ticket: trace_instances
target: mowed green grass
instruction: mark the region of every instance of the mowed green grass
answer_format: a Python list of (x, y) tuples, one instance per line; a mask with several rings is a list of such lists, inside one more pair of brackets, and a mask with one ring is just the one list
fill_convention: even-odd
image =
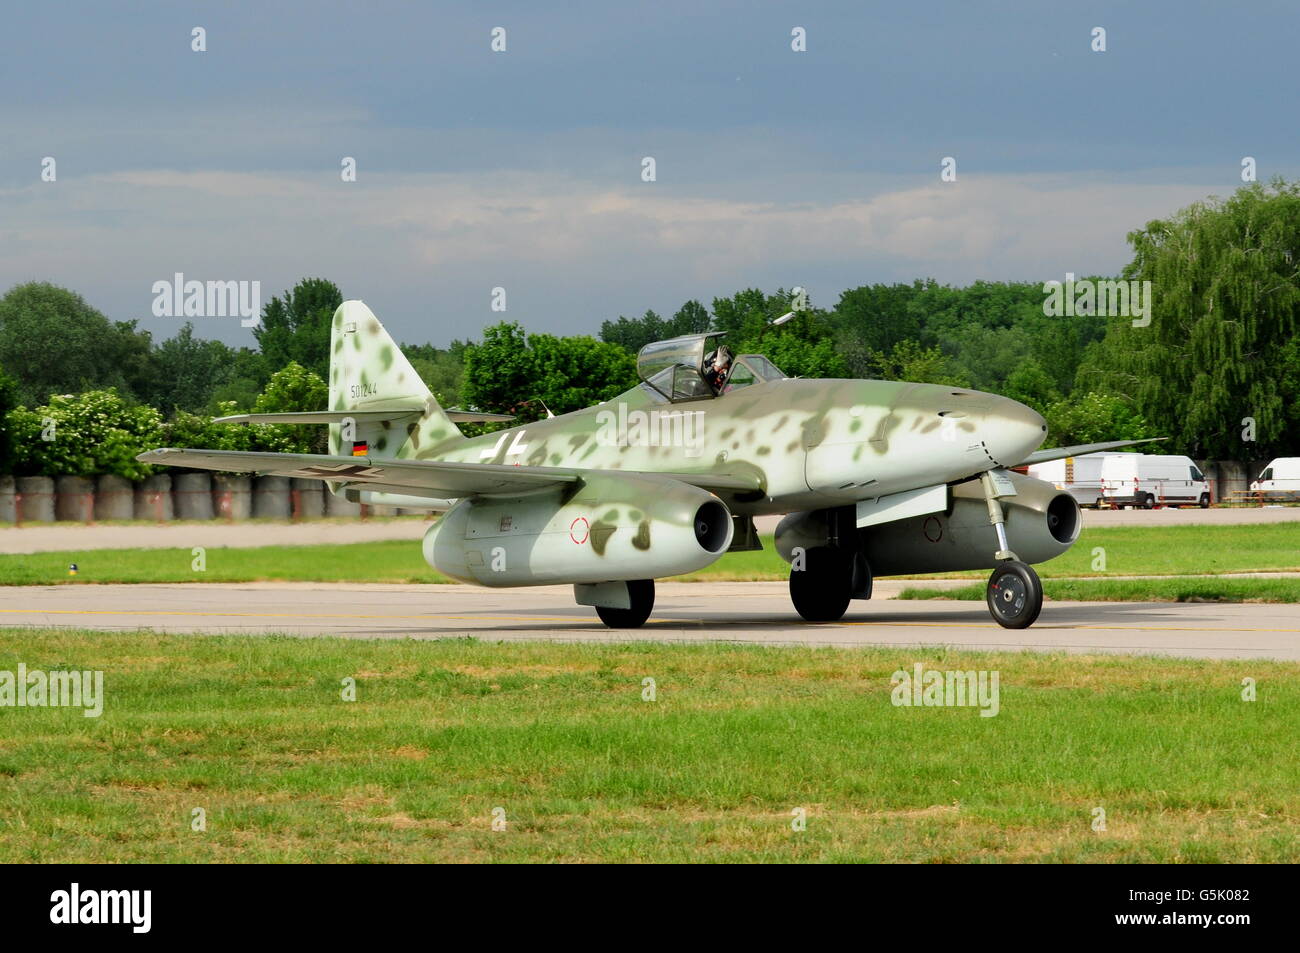
[[(63, 583), (167, 583), (277, 581), (407, 583), (445, 583), (451, 581), (424, 562), (419, 539), (331, 545), (265, 546), (243, 548), (207, 547), (202, 555), (203, 570), (194, 569), (196, 556), (190, 548), (88, 550), (0, 556), (0, 586)], [(78, 574), (69, 576), (69, 565), (77, 564)]]
[[(96, 720), (70, 709), (0, 708), (0, 862), (793, 861), (1296, 862), (1300, 812), (1300, 665), (1293, 663), (945, 652), (941, 650), (768, 648), (759, 646), (495, 644), (474, 641), (344, 640), (9, 629), (0, 631), (0, 668), (104, 670), (105, 712)], [(976, 709), (892, 706), (890, 675), (917, 662), (929, 669), (993, 670), (1000, 674), (1000, 713), (985, 719)], [(1258, 701), (1242, 701), (1242, 679), (1255, 679)], [(345, 677), (356, 678), (357, 701), (339, 697)], [(206, 812), (206, 832), (191, 830), (195, 808)], [(793, 810), (806, 811), (806, 831), (792, 831)], [(656, 701), (642, 700), (646, 677), (656, 681)], [(1098, 807), (1105, 811), (1105, 831), (1092, 829)], [(491, 829), (495, 809), (507, 827)]]
[[(1115, 580), (1099, 579), (1045, 579), (1043, 588), (1046, 599), (1062, 601), (1095, 601), (1242, 602), (1293, 603), (1300, 602), (1300, 579), (1261, 579), (1233, 577), (1214, 578), (1172, 578)], [(934, 599), (985, 600), (986, 581), (948, 589), (914, 587), (905, 589), (897, 596), (901, 599)]]
[[(436, 583), (450, 581), (425, 563), (417, 540), (330, 545), (206, 549), (204, 571), (195, 571), (191, 548), (74, 551), (0, 556), (0, 585), (71, 583), (196, 582), (240, 582), (264, 580), (293, 580), (319, 582)], [(1123, 527), (1088, 529), (1068, 553), (1036, 567), (1042, 577), (1208, 574), (1271, 570), (1300, 570), (1300, 522), (1238, 526)], [(703, 571), (675, 578), (685, 581), (785, 580), (790, 570), (776, 552), (769, 535), (762, 551), (727, 554)], [(986, 572), (942, 574), (954, 578), (985, 578)], [(68, 566), (77, 563), (78, 575), (68, 576)]]

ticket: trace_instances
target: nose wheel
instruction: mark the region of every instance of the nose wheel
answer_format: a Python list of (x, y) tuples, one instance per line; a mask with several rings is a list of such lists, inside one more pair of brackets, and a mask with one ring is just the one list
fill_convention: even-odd
[(1001, 626), (1013, 629), (1026, 628), (1036, 620), (1041, 610), (1043, 598), (1043, 591), (1040, 579), (1031, 566), (1016, 560), (1010, 560), (998, 566), (991, 575), (986, 590), (986, 602), (993, 617)]

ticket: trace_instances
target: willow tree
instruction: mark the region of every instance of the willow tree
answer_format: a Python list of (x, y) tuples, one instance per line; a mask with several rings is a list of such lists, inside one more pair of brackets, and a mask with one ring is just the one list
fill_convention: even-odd
[(1279, 180), (1266, 187), (1257, 183), (1240, 189), (1227, 200), (1212, 199), (1189, 206), (1166, 220), (1157, 220), (1127, 235), (1136, 255), (1123, 274), (1128, 280), (1151, 281), (1153, 306), (1149, 326), (1114, 328), (1104, 351), (1115, 360), (1114, 374), (1127, 380), (1143, 416), (1187, 452), (1204, 457), (1228, 459), (1258, 458), (1300, 447), (1300, 418), (1296, 416), (1297, 384), (1289, 357), (1300, 318), (1300, 186)]

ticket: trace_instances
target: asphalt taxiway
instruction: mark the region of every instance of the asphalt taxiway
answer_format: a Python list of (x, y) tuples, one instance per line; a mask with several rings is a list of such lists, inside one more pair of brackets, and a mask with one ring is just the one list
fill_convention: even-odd
[[(112, 630), (147, 629), (172, 633), (225, 633), (423, 639), (471, 636), (487, 640), (621, 641), (625, 640), (734, 642), (772, 645), (897, 646), (939, 645), (976, 649), (1152, 654), (1193, 657), (1300, 660), (1300, 606), (1271, 604), (1046, 602), (1038, 623), (1026, 630), (1005, 630), (991, 621), (983, 602), (874, 600), (852, 603), (847, 616), (838, 623), (811, 625), (800, 620), (791, 607), (785, 582), (660, 583), (652, 619), (640, 630), (611, 630), (601, 625), (590, 608), (575, 605), (569, 585), (496, 591), (458, 585), (361, 585), (289, 583), (126, 585), (74, 585), (5, 587), (0, 597), (0, 626), (49, 626)], [(903, 584), (880, 581), (877, 595), (888, 596)]]

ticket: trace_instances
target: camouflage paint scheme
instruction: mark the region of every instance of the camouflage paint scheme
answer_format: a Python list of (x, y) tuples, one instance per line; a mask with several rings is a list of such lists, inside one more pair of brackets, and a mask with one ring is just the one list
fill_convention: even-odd
[[(645, 383), (602, 405), (467, 440), (450, 421), (371, 312), (360, 302), (346, 302), (334, 316), (329, 406), (335, 411), (380, 409), (403, 405), (422, 406), (421, 416), (402, 427), (357, 428), (374, 456), (476, 463), (730, 476), (751, 483), (754, 492), (723, 490), (718, 493), (737, 514), (773, 514), (849, 503), (917, 487), (962, 481), (992, 467), (1016, 465), (1042, 442), (1047, 430), (1038, 413), (1008, 398), (959, 388), (875, 380), (793, 379), (756, 383), (722, 396), (670, 403)], [(682, 446), (602, 446), (596, 416), (602, 409), (617, 412), (621, 403), (629, 411), (702, 411), (704, 454), (692, 458)], [(338, 425), (332, 425), (330, 452), (342, 454)], [(947, 426), (941, 412), (962, 413)], [(355, 323), (355, 333), (342, 330)]]
[[(366, 443), (365, 456), (353, 459), (341, 422), (330, 423), (330, 456), (241, 455), (208, 451), (153, 451), (141, 457), (152, 462), (330, 478), (329, 468), (359, 473), (358, 480), (332, 479), (331, 490), (365, 502), (451, 511), (429, 532), (425, 557), (457, 578), (489, 585), (523, 585), (547, 582), (650, 578), (692, 571), (721, 555), (691, 547), (699, 505), (716, 495), (734, 515), (747, 516), (839, 507), (919, 488), (958, 484), (992, 468), (1018, 465), (1044, 440), (1046, 427), (1037, 412), (1006, 398), (966, 389), (876, 380), (787, 379), (759, 381), (721, 396), (671, 402), (645, 382), (605, 404), (470, 439), (461, 434), (368, 307), (348, 300), (333, 315), (328, 409), (335, 415), (391, 410), (391, 419), (356, 418), (354, 441)], [(606, 437), (601, 420), (634, 412), (697, 413), (701, 439), (694, 453), (690, 447), (623, 445)], [(469, 465), (456, 471), (473, 488), (447, 500), (403, 476), (402, 461)], [(506, 575), (474, 564), (489, 562), (493, 543), (522, 535), (535, 541), (517, 554), (534, 565), (531, 577), (513, 567)], [(388, 460), (393, 474), (368, 484), (360, 478), (367, 464), (381, 469)], [(442, 534), (464, 541), (469, 550), (451, 562)], [(591, 527), (586, 536), (570, 528), (579, 516)], [(487, 464), (507, 485), (491, 485)], [(497, 530), (483, 531), (488, 508)], [(477, 503), (480, 519), (466, 512)]]

